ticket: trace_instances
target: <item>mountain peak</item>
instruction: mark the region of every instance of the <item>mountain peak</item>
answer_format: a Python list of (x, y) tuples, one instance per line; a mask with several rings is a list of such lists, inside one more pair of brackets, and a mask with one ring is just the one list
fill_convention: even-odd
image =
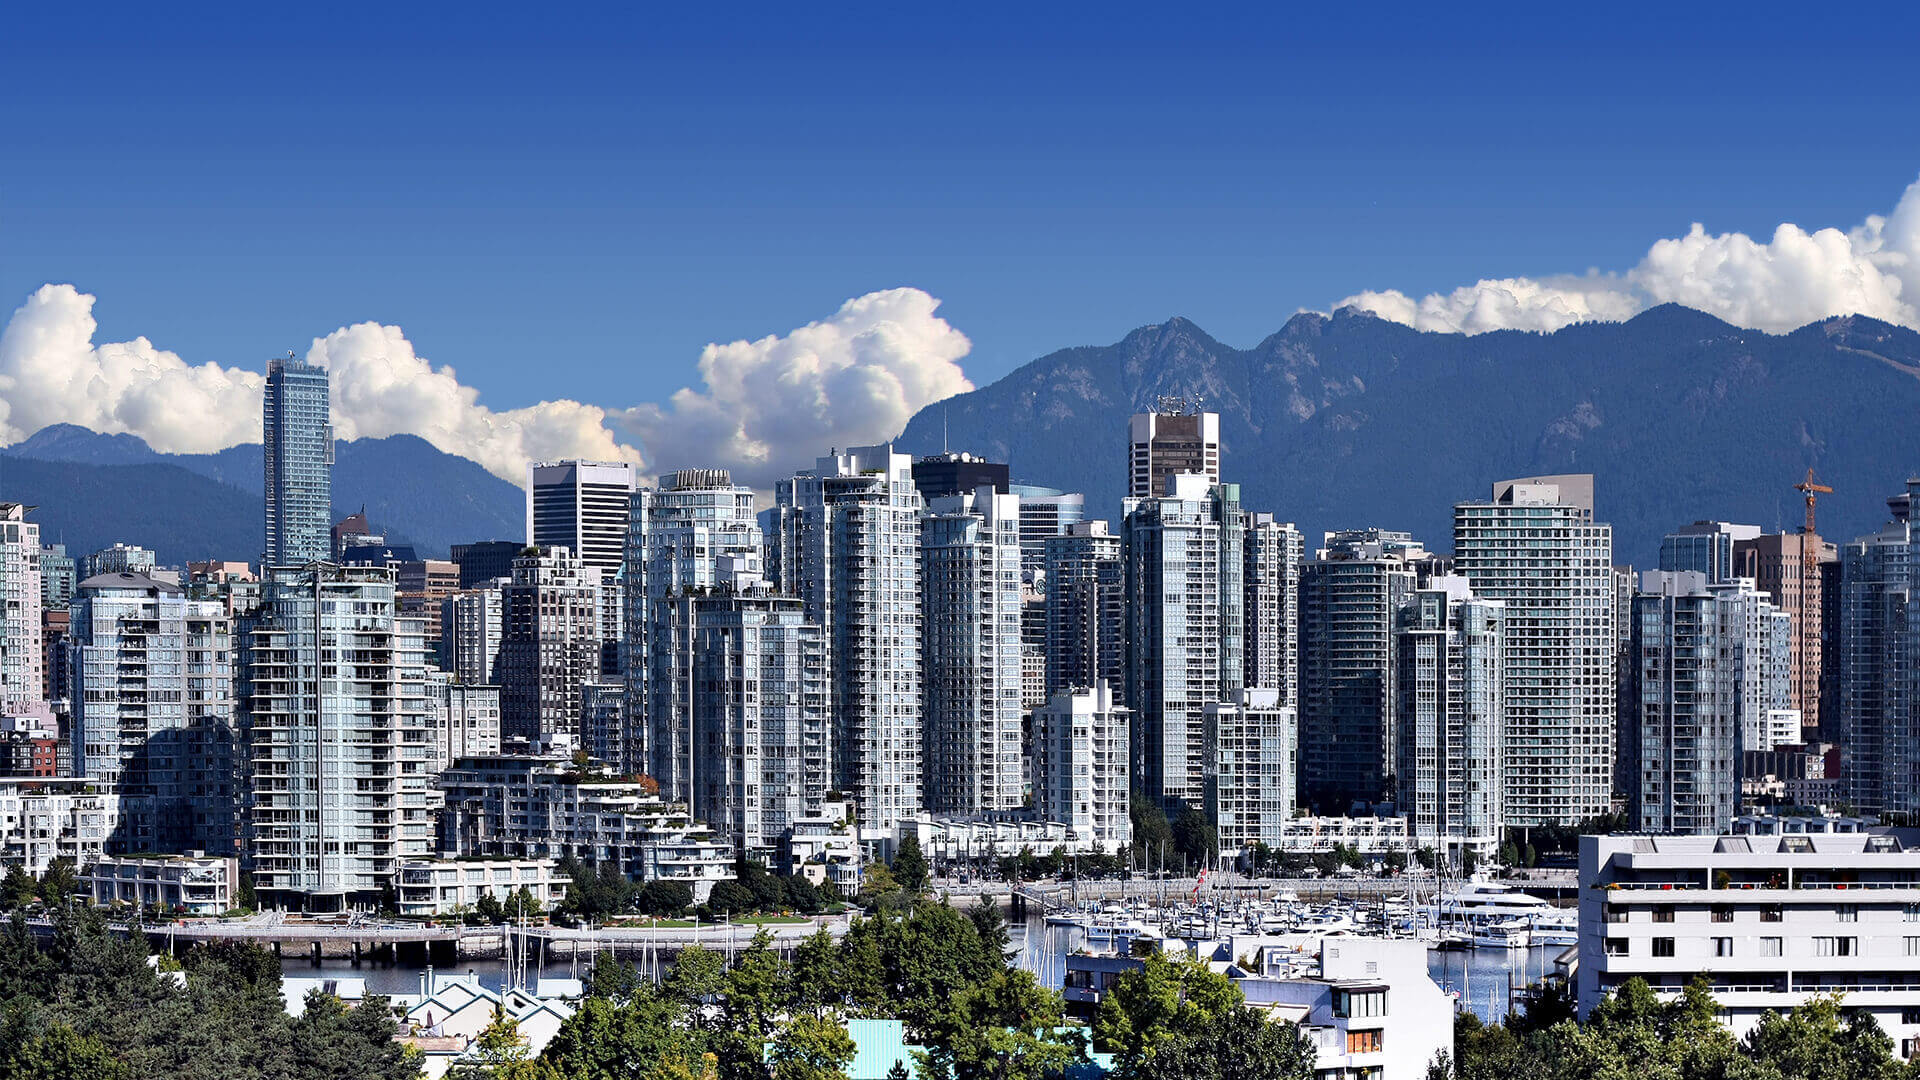
[(74, 424), (58, 423), (43, 428), (9, 449), (14, 455), (49, 461), (61, 461), (92, 464), (126, 464), (153, 461), (160, 457), (145, 441), (131, 434), (102, 434)]

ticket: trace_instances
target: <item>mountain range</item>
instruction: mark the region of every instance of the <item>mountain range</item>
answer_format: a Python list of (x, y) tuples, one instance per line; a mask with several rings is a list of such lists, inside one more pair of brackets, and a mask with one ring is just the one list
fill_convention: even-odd
[(930, 406), (912, 417), (896, 445), (903, 451), (969, 450), (1010, 464), (1016, 480), (1087, 493), (1090, 517), (1117, 518), (1125, 485), (1128, 414), (1149, 410), (1161, 395), (1196, 396), (1221, 415), (1224, 479), (1241, 483), (1243, 505), (1300, 524), (1311, 552), (1325, 529), (1374, 526), (1407, 530), (1436, 550), (1450, 550), (1453, 504), (1487, 498), (1496, 479), (1587, 471), (1596, 476), (1596, 519), (1614, 524), (1617, 560), (1650, 567), (1662, 535), (1696, 518), (1743, 521), (1771, 530), (1799, 527), (1805, 510), (1793, 486), (1812, 468), (1837, 490), (1819, 502), (1820, 532), (1844, 542), (1886, 520), (1885, 502), (1920, 465), (1920, 333), (1860, 316), (1832, 318), (1780, 336), (1742, 329), (1695, 310), (1667, 304), (1620, 323), (1583, 323), (1548, 334), (1511, 331), (1470, 336), (1420, 331), (1355, 310), (1300, 314), (1249, 350), (1221, 344), (1185, 318), (1140, 328), (1111, 346), (1070, 348), (1047, 355), (984, 387)]
[[(123, 541), (153, 548), (163, 565), (207, 558), (257, 560), (263, 544), (263, 450), (259, 444), (240, 445), (207, 455), (160, 454), (134, 435), (104, 435), (64, 423), (50, 426), (0, 453), (0, 499), (36, 505), (44, 542), (65, 542), (70, 553), (81, 554)], [(452, 544), (487, 539), (517, 539), (525, 536), (524, 491), (464, 458), (442, 452), (414, 435), (337, 442), (333, 481), (335, 520), (363, 508), (377, 530), (384, 529), (391, 543), (412, 543), (423, 557), (444, 557)]]
[[(1551, 333), (1499, 332), (1471, 336), (1424, 332), (1353, 310), (1299, 315), (1249, 350), (1224, 345), (1184, 318), (1140, 328), (1113, 345), (1070, 348), (1041, 357), (989, 385), (920, 410), (895, 442), (903, 452), (932, 453), (946, 446), (1009, 462), (1016, 479), (1088, 494), (1090, 516), (1117, 519), (1126, 473), (1126, 419), (1166, 395), (1197, 397), (1222, 416), (1223, 474), (1241, 484), (1243, 504), (1300, 524), (1312, 549), (1325, 529), (1373, 526), (1407, 530), (1437, 550), (1449, 550), (1453, 504), (1487, 497), (1494, 480), (1557, 472), (1595, 473), (1597, 518), (1615, 525), (1617, 560), (1650, 566), (1662, 534), (1696, 518), (1744, 521), (1772, 530), (1798, 527), (1804, 512), (1794, 485), (1812, 468), (1837, 491), (1820, 499), (1820, 532), (1842, 541), (1875, 529), (1887, 516), (1885, 502), (1920, 465), (1920, 333), (1860, 316), (1832, 318), (1780, 336), (1742, 329), (1697, 311), (1667, 304), (1622, 323), (1584, 323)], [(122, 540), (154, 546), (165, 563), (205, 557), (256, 558), (261, 544), (262, 450), (255, 444), (203, 455), (158, 454), (137, 438), (57, 424), (0, 453), (0, 499), (37, 504), (44, 537), (80, 554)], [(364, 506), (376, 527), (432, 556), (454, 543), (524, 536), (524, 495), (519, 488), (414, 436), (339, 442), (334, 480), (335, 518)]]

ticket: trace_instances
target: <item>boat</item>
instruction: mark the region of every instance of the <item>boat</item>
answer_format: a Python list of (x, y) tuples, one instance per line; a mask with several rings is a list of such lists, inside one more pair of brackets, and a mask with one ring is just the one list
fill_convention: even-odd
[(1549, 915), (1558, 912), (1547, 900), (1483, 879), (1466, 881), (1456, 890), (1442, 895), (1435, 901), (1434, 909), (1440, 923), (1466, 922), (1474, 923), (1515, 918), (1527, 919), (1535, 915)]
[(1530, 917), (1528, 923), (1531, 944), (1537, 946), (1566, 948), (1577, 945), (1579, 941), (1579, 930), (1576, 916), (1563, 912), (1557, 912), (1550, 914), (1537, 914)]
[(1475, 948), (1508, 949), (1526, 949), (1530, 943), (1530, 932), (1527, 921), (1523, 919), (1511, 919), (1482, 924), (1472, 932), (1472, 941)]

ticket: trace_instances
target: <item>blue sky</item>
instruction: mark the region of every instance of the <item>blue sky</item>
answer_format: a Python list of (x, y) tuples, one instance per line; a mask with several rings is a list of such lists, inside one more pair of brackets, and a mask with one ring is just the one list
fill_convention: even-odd
[(1198, 14), (1176, 7), (920, 5), (605, 11), (481, 3), (397, 13), (379, 5), (170, 10), (33, 4), (9, 12), (0, 65), (10, 127), (0, 153), (0, 300), (10, 310), (43, 282), (70, 282), (99, 297), (100, 341), (145, 335), (191, 362), (251, 367), (352, 321), (389, 322), (501, 409), (561, 396), (618, 407), (658, 398), (689, 382), (703, 343), (787, 332), (870, 290), (914, 285), (945, 301), (940, 313), (974, 342), (962, 366), (981, 384), (1054, 347), (1110, 342), (1135, 326), (1183, 313), (1225, 341), (1249, 345), (1292, 314), (1368, 288), (1422, 293), (1496, 276), (1623, 268), (1690, 224), (1767, 233), (1780, 221), (1847, 227), (1885, 210), (1920, 171), (1920, 95), (1912, 74), (1912, 9), (1854, 10), (1843, 25), (1804, 22), (1807, 7), (1489, 8), (1368, 6), (1350, 15), (1279, 10)]

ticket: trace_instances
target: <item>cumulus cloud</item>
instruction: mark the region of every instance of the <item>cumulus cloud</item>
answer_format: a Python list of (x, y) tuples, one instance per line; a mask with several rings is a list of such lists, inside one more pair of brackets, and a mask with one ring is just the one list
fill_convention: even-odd
[(697, 365), (705, 389), (682, 388), (665, 405), (644, 404), (619, 413), (616, 422), (639, 438), (656, 464), (664, 468), (704, 465), (728, 467), (740, 482), (763, 487), (835, 447), (873, 443), (895, 436), (917, 409), (972, 388), (958, 362), (971, 349), (968, 339), (936, 314), (940, 301), (920, 289), (897, 288), (848, 300), (834, 315), (781, 336), (706, 346)]
[[(837, 446), (889, 439), (923, 405), (972, 388), (957, 363), (971, 349), (967, 338), (934, 314), (940, 302), (920, 289), (893, 289), (848, 300), (833, 316), (781, 336), (707, 346), (697, 361), (703, 389), (682, 388), (669, 402), (614, 410), (569, 400), (547, 401), (519, 409), (493, 410), (447, 365), (437, 366), (419, 354), (400, 328), (367, 321), (315, 338), (306, 358), (330, 369), (335, 435), (347, 439), (413, 433), (446, 452), (470, 458), (507, 480), (524, 484), (529, 460), (569, 458), (730, 467), (745, 481), (764, 485)], [(73, 423), (99, 432), (136, 434), (162, 453), (202, 453), (261, 439), (262, 373), (210, 364), (196, 366), (140, 337), (128, 342), (95, 344), (94, 298), (69, 285), (51, 283), (35, 291), (0, 331), (0, 445), (9, 445), (52, 423)]]
[(1396, 290), (1360, 293), (1341, 300), (1335, 307), (1351, 306), (1421, 329), (1474, 334), (1499, 329), (1552, 331), (1576, 322), (1621, 320), (1655, 304), (1674, 302), (1706, 311), (1734, 324), (1779, 333), (1833, 315), (1860, 314), (1920, 329), (1920, 180), (1906, 189), (1891, 215), (1874, 215), (1850, 231), (1824, 227), (1810, 232), (1792, 223), (1779, 225), (1765, 243), (1740, 233), (1712, 234), (1696, 222), (1685, 236), (1658, 240), (1639, 263), (1624, 273), (1488, 280), (1416, 299)]

